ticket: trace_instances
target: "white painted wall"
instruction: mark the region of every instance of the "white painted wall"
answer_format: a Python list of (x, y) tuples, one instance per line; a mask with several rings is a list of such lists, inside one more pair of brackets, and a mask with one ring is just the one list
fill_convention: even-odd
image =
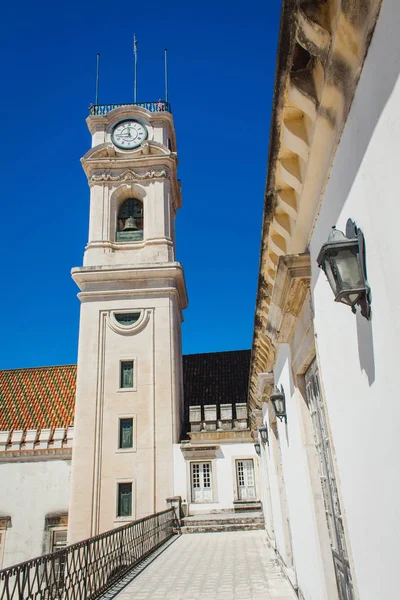
[(277, 442), (270, 425), (269, 430), (270, 445), (264, 449), (263, 460), (265, 459), (271, 485), (271, 497), (275, 531), (276, 547), (286, 565), (294, 567), (295, 579), (305, 600), (322, 600), (326, 598), (335, 598), (335, 595), (329, 595), (329, 590), (335, 591), (335, 585), (332, 561), (330, 553), (325, 557), (328, 564), (324, 564), (324, 550), (321, 546), (321, 538), (329, 546), (316, 454), (310, 416), (304, 400), (293, 380), (291, 366), (292, 356), (289, 344), (280, 344), (274, 371), (276, 383), (284, 388), (286, 398), (287, 422), (277, 420), (277, 429), (282, 460), (282, 468), (284, 491), (280, 488), (277, 473), (277, 458), (275, 449)]
[(7, 529), (3, 567), (18, 563), (40, 555), (48, 551), (48, 535), (45, 529), (45, 519), (46, 515), (57, 512), (68, 513), (69, 492), (71, 460), (48, 460), (44, 459), (36, 462), (0, 462), (0, 516), (11, 517), (11, 527)]
[(258, 462), (253, 443), (232, 443), (230, 444), (220, 444), (216, 459), (205, 459), (203, 461), (212, 460), (213, 464), (213, 475), (216, 485), (216, 497), (217, 501), (210, 503), (191, 503), (191, 498), (189, 460), (185, 460), (179, 444), (174, 444), (174, 494), (180, 496), (189, 503), (189, 510), (190, 514), (202, 513), (207, 513), (211, 511), (227, 509), (233, 509), (234, 494), (235, 486), (235, 460), (243, 458), (252, 458), (254, 462), (257, 500), (260, 498), (260, 487), (258, 475)]
[[(399, 478), (400, 436), (400, 403), (398, 397), (398, 367), (400, 326), (399, 300), (400, 292), (398, 235), (400, 214), (399, 190), (400, 122), (400, 48), (398, 26), (400, 19), (400, 5), (398, 0), (384, 0), (381, 12), (353, 103), (337, 153), (311, 244), (312, 281), (315, 312), (315, 327), (325, 394), (336, 455), (342, 504), (359, 595), (362, 600), (398, 597), (398, 542), (400, 530)], [(354, 316), (348, 307), (333, 302), (332, 293), (323, 273), (317, 269), (316, 257), (333, 224), (343, 231), (349, 216), (363, 229), (366, 242), (368, 277), (372, 292), (372, 319), (369, 323), (359, 315)]]

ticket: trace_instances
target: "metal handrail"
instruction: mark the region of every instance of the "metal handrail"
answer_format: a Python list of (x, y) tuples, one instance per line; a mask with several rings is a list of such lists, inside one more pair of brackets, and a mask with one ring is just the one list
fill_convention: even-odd
[(172, 112), (170, 103), (162, 100), (155, 102), (139, 102), (135, 103), (115, 104), (104, 104), (90, 105), (89, 108), (90, 115), (105, 115), (111, 111), (117, 108), (124, 106), (136, 106), (144, 108), (150, 112)]
[(44, 600), (93, 600), (100, 597), (106, 590), (120, 580), (130, 570), (174, 534), (174, 527), (177, 523), (174, 507), (66, 547), (55, 552), (0, 570), (0, 600), (23, 600), (27, 599)]

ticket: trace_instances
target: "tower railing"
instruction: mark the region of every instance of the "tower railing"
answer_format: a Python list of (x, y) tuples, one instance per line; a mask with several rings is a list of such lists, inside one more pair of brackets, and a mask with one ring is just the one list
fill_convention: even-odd
[(174, 528), (177, 522), (174, 507), (130, 523), (126, 525), (74, 544), (52, 553), (0, 570), (0, 600), (93, 600), (100, 597), (105, 591), (121, 579), (129, 571), (163, 543), (174, 535)]
[(135, 103), (115, 104), (99, 104), (95, 105), (91, 104), (89, 108), (90, 115), (105, 115), (111, 111), (117, 108), (124, 106), (137, 106), (145, 109), (151, 112), (172, 112), (170, 103), (161, 100), (154, 102), (139, 102)]

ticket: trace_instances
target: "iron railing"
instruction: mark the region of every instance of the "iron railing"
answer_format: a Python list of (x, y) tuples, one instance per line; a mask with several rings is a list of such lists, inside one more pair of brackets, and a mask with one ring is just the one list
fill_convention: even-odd
[(0, 570), (0, 600), (93, 600), (100, 597), (106, 590), (117, 582), (130, 570), (174, 534), (174, 527), (176, 520), (174, 507), (130, 523), (126, 525), (74, 544), (52, 553)]
[(144, 108), (151, 112), (172, 112), (170, 103), (163, 101), (159, 101), (155, 102), (140, 102), (136, 103), (114, 104), (104, 104), (90, 105), (89, 108), (90, 115), (105, 115), (109, 112), (117, 108), (124, 106), (136, 106)]

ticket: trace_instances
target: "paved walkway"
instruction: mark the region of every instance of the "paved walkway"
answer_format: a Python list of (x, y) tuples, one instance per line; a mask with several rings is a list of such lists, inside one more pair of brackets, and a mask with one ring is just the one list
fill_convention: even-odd
[(121, 600), (295, 600), (296, 596), (291, 587), (280, 571), (272, 551), (267, 546), (265, 531), (255, 531), (187, 534), (177, 538), (144, 569), (140, 572), (127, 577), (118, 591), (114, 590), (107, 597)]

